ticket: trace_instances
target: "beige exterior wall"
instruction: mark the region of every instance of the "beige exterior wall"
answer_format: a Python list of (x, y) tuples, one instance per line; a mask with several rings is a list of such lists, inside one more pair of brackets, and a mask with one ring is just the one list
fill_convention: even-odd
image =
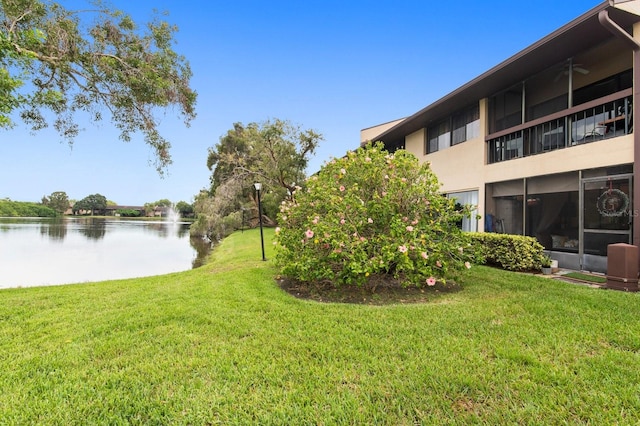
[(413, 154), (420, 159), (424, 157), (426, 138), (426, 129), (423, 128), (418, 131), (411, 134), (405, 137), (405, 150)]
[[(425, 155), (426, 129), (422, 129), (409, 135), (405, 139), (405, 149), (413, 154), (422, 161), (427, 161), (442, 185), (442, 192), (451, 193), (477, 190), (478, 194), (478, 213), (484, 212), (485, 186), (485, 167), (486, 151), (484, 137), (487, 127), (487, 100), (483, 98), (480, 102), (480, 136), (437, 152)], [(477, 230), (483, 230), (483, 218), (480, 217)]]
[(360, 135), (360, 141), (361, 145), (362, 145), (370, 141), (375, 141), (375, 138), (391, 128), (404, 120), (404, 118), (371, 127), (361, 130)]
[[(536, 176), (547, 175), (631, 163), (633, 163), (633, 134), (576, 146), (531, 156), (490, 164), (486, 163), (487, 151), (484, 135), (431, 154), (425, 155), (426, 129), (422, 129), (405, 137), (405, 149), (415, 155), (422, 161), (428, 161), (442, 185), (442, 192), (451, 193), (478, 190), (478, 211), (481, 215), (485, 210), (485, 184)], [(487, 100), (480, 100), (480, 135), (487, 134)], [(483, 218), (480, 217), (477, 230), (483, 231)]]
[(492, 164), (485, 166), (484, 182), (489, 183), (521, 178), (535, 176), (554, 174), (558, 173), (632, 163), (633, 159), (633, 134), (567, 148), (527, 157)]

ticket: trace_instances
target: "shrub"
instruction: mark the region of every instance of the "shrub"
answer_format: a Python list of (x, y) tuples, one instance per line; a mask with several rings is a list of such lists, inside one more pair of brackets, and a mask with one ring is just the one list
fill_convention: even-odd
[(324, 165), (318, 174), (307, 180), (307, 190), (296, 190), (292, 201), (283, 203), (276, 232), (276, 262), (283, 275), (303, 282), (328, 281), (337, 286), (343, 284), (361, 285), (375, 278), (397, 278), (405, 285), (434, 285), (436, 280), (445, 281), (456, 271), (470, 266), (474, 258), (469, 239), (456, 225), (462, 217), (469, 214), (469, 206), (456, 211), (454, 201), (442, 196), (438, 180), (427, 164), (420, 165), (416, 157), (402, 149), (391, 155), (383, 150), (381, 144), (367, 146)]
[(539, 271), (546, 256), (543, 252), (544, 248), (534, 237), (506, 234), (484, 233), (471, 233), (473, 244), (476, 248), (483, 256), (487, 265), (496, 266), (507, 270), (516, 271)]
[(138, 210), (134, 209), (116, 209), (116, 214), (122, 217), (139, 217), (142, 213)]
[(31, 202), (26, 202), (12, 201), (8, 199), (0, 200), (0, 217), (55, 217), (59, 216), (59, 213), (53, 209), (44, 205)]
[(217, 214), (212, 214), (206, 215), (202, 214), (198, 215), (195, 221), (190, 225), (190, 232), (191, 236), (200, 236), (208, 238), (211, 241), (220, 241), (227, 236), (236, 230), (241, 228), (242, 224), (242, 212), (233, 212), (224, 217)]

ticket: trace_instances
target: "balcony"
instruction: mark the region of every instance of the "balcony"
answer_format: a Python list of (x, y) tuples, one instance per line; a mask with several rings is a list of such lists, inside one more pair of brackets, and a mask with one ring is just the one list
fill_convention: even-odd
[(533, 155), (616, 137), (632, 133), (633, 129), (632, 112), (632, 89), (627, 89), (526, 123), (487, 136), (488, 162), (490, 164)]

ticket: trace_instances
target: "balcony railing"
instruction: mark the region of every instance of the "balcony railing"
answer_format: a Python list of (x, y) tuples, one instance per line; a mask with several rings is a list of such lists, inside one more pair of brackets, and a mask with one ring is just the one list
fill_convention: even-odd
[(632, 93), (631, 88), (587, 103), (493, 134), (487, 137), (488, 157), (489, 164), (532, 155), (615, 137), (632, 133)]

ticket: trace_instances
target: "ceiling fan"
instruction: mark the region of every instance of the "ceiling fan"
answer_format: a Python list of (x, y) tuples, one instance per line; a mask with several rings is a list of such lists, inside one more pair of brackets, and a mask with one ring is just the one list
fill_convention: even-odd
[(573, 64), (569, 60), (563, 67), (563, 69), (558, 73), (554, 79), (554, 83), (560, 80), (564, 76), (568, 76), (570, 68), (575, 72), (585, 75), (589, 74), (589, 70), (584, 67), (583, 64)]

